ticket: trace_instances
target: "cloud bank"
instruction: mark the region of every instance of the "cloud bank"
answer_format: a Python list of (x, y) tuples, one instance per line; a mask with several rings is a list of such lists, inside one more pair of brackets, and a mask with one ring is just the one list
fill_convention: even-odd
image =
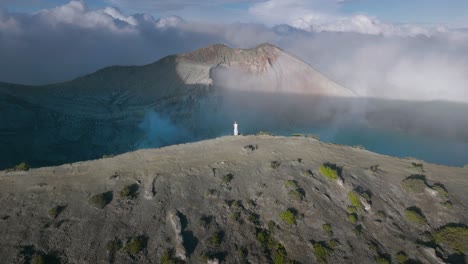
[[(468, 30), (412, 25), (388, 24), (366, 14), (343, 16), (336, 11), (341, 1), (269, 0), (256, 3), (247, 12), (258, 20), (254, 23), (223, 24), (206, 22), (189, 21), (174, 16), (157, 19), (147, 14), (128, 15), (113, 7), (90, 9), (83, 1), (72, 1), (64, 5), (30, 14), (0, 11), (0, 81), (29, 84), (41, 84), (65, 81), (110, 65), (140, 65), (150, 63), (169, 54), (185, 52), (216, 43), (223, 43), (232, 47), (249, 48), (265, 42), (274, 44), (302, 59), (332, 79), (364, 96), (400, 99), (468, 101)], [(159, 1), (160, 6), (154, 7), (163, 9), (180, 8), (184, 1)], [(110, 0), (111, 5), (122, 6), (129, 3), (123, 0)], [(211, 4), (239, 2), (219, 0)], [(149, 4), (153, 1), (142, 1)]]

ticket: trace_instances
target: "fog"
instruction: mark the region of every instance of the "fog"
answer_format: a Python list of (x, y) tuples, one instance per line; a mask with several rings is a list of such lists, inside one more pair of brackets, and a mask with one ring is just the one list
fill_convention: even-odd
[(129, 15), (114, 8), (92, 9), (79, 1), (73, 1), (65, 5), (31, 14), (13, 13), (3, 10), (0, 14), (0, 81), (27, 84), (42, 84), (69, 80), (111, 65), (141, 65), (153, 62), (167, 55), (189, 51), (216, 43), (223, 43), (232, 47), (249, 48), (265, 42), (274, 44), (305, 61), (338, 83), (355, 91), (362, 96), (407, 100), (440, 100), (468, 102), (468, 31), (441, 27), (434, 28), (408, 25), (390, 25), (371, 20), (374, 30), (352, 29), (329, 25), (324, 28), (299, 29), (288, 25), (267, 26), (262, 24), (242, 23), (229, 24), (189, 21), (179, 17), (154, 18), (146, 14)]

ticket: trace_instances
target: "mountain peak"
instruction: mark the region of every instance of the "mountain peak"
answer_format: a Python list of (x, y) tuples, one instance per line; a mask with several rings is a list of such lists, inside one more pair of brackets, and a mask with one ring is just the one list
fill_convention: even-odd
[(265, 63), (271, 63), (277, 59), (282, 52), (283, 51), (269, 43), (264, 43), (253, 48), (247, 49), (232, 48), (223, 44), (216, 44), (203, 48), (194, 51), (189, 53), (182, 54), (178, 56), (181, 59), (204, 63), (205, 64), (227, 65), (240, 64), (248, 64), (265, 65)]

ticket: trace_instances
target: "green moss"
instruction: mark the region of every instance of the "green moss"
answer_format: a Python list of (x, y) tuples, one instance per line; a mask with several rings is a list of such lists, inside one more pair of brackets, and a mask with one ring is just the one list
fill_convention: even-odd
[(376, 263), (379, 264), (390, 264), (390, 261), (385, 257), (379, 256), (377, 257), (376, 258)]
[(289, 191), (288, 195), (293, 199), (298, 201), (302, 201), (304, 198), (305, 194), (303, 190), (304, 189), (299, 188), (294, 190)]
[(88, 203), (89, 201), (89, 204), (96, 208), (101, 209), (103, 209), (107, 204), (111, 202), (112, 198), (112, 192), (105, 192), (107, 193), (103, 193), (97, 194), (89, 198)]
[(354, 206), (347, 206), (346, 210), (348, 214), (349, 213), (350, 214), (357, 213), (357, 208)]
[(424, 192), (425, 188), (427, 187), (426, 178), (424, 175), (411, 175), (402, 181), (401, 184), (403, 189), (409, 192), (421, 193)]
[(360, 210), (362, 209), (362, 205), (360, 201), (359, 195), (354, 191), (350, 191), (348, 194), (348, 198), (351, 205)]
[(385, 219), (386, 217), (386, 213), (384, 211), (380, 210), (377, 212), (377, 217), (381, 219)]
[(296, 214), (293, 210), (289, 209), (285, 210), (287, 211), (283, 211), (280, 215), (280, 218), (286, 223), (290, 225), (296, 224)]
[(303, 171), (303, 176), (308, 177), (313, 177), (313, 172), (310, 170), (305, 170), (307, 171)]
[(231, 215), (231, 219), (237, 222), (238, 220), (239, 222), (240, 216), (240, 212), (233, 212)]
[(427, 222), (426, 218), (425, 217), (420, 209), (416, 207), (410, 207), (405, 210), (405, 213), (407, 221), (413, 223), (420, 225), (426, 224)]
[(234, 177), (233, 174), (229, 173), (230, 174), (224, 175), (222, 180), (223, 184), (227, 185), (230, 184)]
[(273, 254), (273, 263), (278, 264), (286, 263), (291, 264), (295, 263), (295, 262), (289, 259), (286, 250), (283, 245), (276, 240), (274, 238), (269, 231), (260, 229), (258, 230), (257, 231), (257, 239), (260, 244), (265, 248), (268, 253), (269, 254)]
[(248, 217), (248, 219), (251, 223), (255, 225), (259, 225), (260, 223), (259, 219), (259, 215), (254, 213), (250, 213)]
[(328, 258), (331, 254), (331, 250), (324, 245), (323, 243), (319, 242), (315, 242), (313, 245), (314, 250), (314, 254), (316, 258), (319, 263), (327, 263), (327, 260)]
[(336, 170), (330, 167), (325, 165), (321, 165), (319, 169), (320, 173), (327, 178), (332, 180), (336, 180), (338, 178), (338, 174)]
[(174, 254), (173, 250), (166, 250), (163, 254), (160, 259), (160, 264), (179, 264), (184, 263), (184, 262), (178, 259), (174, 256)]
[(354, 224), (356, 223), (358, 218), (357, 214), (352, 213), (354, 214), (349, 214), (348, 217), (350, 223)]
[(409, 259), (405, 252), (401, 251), (399, 252), (398, 252), (396, 256), (396, 260), (398, 264), (403, 264), (407, 263), (407, 262)]
[(32, 257), (30, 261), (31, 264), (46, 264), (46, 261), (44, 256), (42, 255), (36, 255)]
[(453, 205), (451, 201), (449, 200), (444, 202), (440, 204), (443, 204), (441, 205), (448, 209), (452, 209), (453, 207)]
[(136, 194), (138, 190), (138, 185), (136, 184), (132, 184), (124, 187), (120, 190), (119, 194), (121, 198), (130, 199), (136, 198)]
[(15, 166), (14, 169), (14, 170), (19, 171), (27, 171), (31, 168), (30, 167), (27, 163), (23, 162), (21, 162), (21, 163)]
[(338, 240), (334, 239), (330, 240), (328, 244), (330, 249), (334, 249), (335, 247), (339, 245), (339, 244)]
[(414, 167), (413, 168), (421, 172), (424, 172), (423, 164), (421, 163), (417, 163), (413, 162), (410, 164)]
[(322, 225), (323, 230), (326, 231), (330, 236), (332, 233), (332, 228), (330, 224), (328, 223), (326, 223)]
[(214, 247), (219, 247), (221, 244), (223, 240), (223, 232), (219, 231), (217, 232), (215, 232), (208, 240), (209, 244)]
[(242, 202), (237, 200), (235, 200), (234, 202), (233, 200), (232, 207), (237, 208), (242, 208), (243, 206), (242, 207)]
[(238, 253), (240, 257), (240, 258), (245, 259), (248, 255), (248, 248), (245, 246), (243, 246), (238, 249)]
[(60, 206), (56, 206), (54, 207), (50, 209), (49, 208), (48, 214), (51, 218), (55, 218), (61, 213), (62, 209), (62, 207)]
[(299, 183), (298, 185), (297, 181), (293, 180), (288, 180), (287, 182), (286, 180), (285, 187), (290, 188), (299, 188)]
[(123, 250), (126, 254), (130, 255), (134, 255), (140, 252), (145, 249), (146, 245), (146, 238), (139, 236), (140, 237), (135, 237), (131, 238), (129, 242), (123, 247)]
[(295, 133), (290, 136), (294, 137), (305, 137), (305, 135), (300, 133)]
[(448, 199), (449, 198), (449, 194), (444, 185), (440, 184), (441, 183), (437, 183), (432, 186), (433, 191), (434, 190), (437, 191), (439, 196), (444, 199)]
[(452, 224), (443, 227), (437, 230), (433, 234), (434, 242), (440, 245), (445, 245), (453, 250), (458, 253), (468, 253), (468, 227), (464, 225), (456, 225)]

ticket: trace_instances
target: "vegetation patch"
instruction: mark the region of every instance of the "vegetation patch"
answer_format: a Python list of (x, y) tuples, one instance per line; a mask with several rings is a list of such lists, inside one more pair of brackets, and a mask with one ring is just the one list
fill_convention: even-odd
[(62, 206), (56, 206), (54, 207), (50, 209), (49, 208), (48, 214), (51, 218), (55, 218), (63, 211), (64, 207)]
[(333, 180), (337, 180), (340, 175), (341, 177), (341, 171), (342, 171), (341, 167), (338, 167), (337, 165), (329, 163), (325, 163), (321, 165), (319, 169), (320, 173), (327, 178)]
[(293, 190), (289, 191), (288, 195), (294, 200), (298, 201), (302, 201), (303, 200), (305, 196), (305, 191), (301, 188), (300, 188)]
[(424, 215), (420, 209), (418, 207), (414, 206), (412, 207), (410, 207), (405, 210), (405, 213), (407, 221), (413, 223), (420, 225), (426, 224), (427, 222), (427, 221)]
[(295, 133), (290, 136), (294, 137), (305, 137), (305, 134), (297, 133)]
[(457, 253), (464, 253), (464, 254), (468, 253), (468, 228), (466, 225), (458, 224), (450, 224), (440, 228), (433, 233), (434, 242), (440, 245), (445, 245), (447, 246)]
[(398, 252), (396, 256), (396, 260), (398, 264), (403, 264), (407, 263), (407, 262), (409, 259), (406, 253), (402, 251), (401, 251), (399, 252)]
[(285, 182), (285, 187), (290, 188), (299, 188), (299, 185), (297, 181), (293, 180), (289, 180)]
[(380, 255), (376, 257), (376, 263), (379, 264), (390, 264), (390, 261), (388, 257), (383, 255)]
[(221, 244), (223, 240), (224, 236), (224, 232), (220, 231), (216, 232), (208, 239), (208, 243), (212, 246), (215, 247), (219, 247)]
[(360, 201), (360, 199), (358, 193), (354, 191), (350, 191), (348, 194), (348, 197), (349, 201), (353, 207), (354, 206), (357, 209), (361, 210), (362, 209), (362, 205)]
[(434, 190), (437, 191), (438, 194), (441, 198), (445, 199), (449, 199), (449, 194), (444, 185), (440, 183), (437, 183), (432, 186), (433, 191)]
[(313, 245), (314, 250), (314, 254), (316, 258), (319, 263), (327, 263), (327, 260), (328, 258), (331, 254), (332, 250), (325, 245), (325, 243), (321, 242), (314, 242)]
[(358, 218), (357, 214), (353, 214), (355, 213), (351, 214), (348, 215), (348, 219), (350, 223), (354, 224), (356, 223)]
[(138, 185), (136, 184), (130, 184), (132, 185), (128, 185), (122, 188), (119, 193), (120, 197), (126, 199), (132, 199), (136, 198), (138, 189)]
[(271, 164), (271, 168), (276, 169), (281, 165), (281, 162), (279, 161), (272, 161)]
[(230, 173), (228, 174), (223, 176), (222, 181), (223, 184), (226, 185), (230, 184), (234, 177), (234, 175)]
[(15, 171), (27, 171), (31, 168), (30, 167), (26, 162), (21, 162), (21, 163), (17, 165), (12, 169)]
[(444, 202), (440, 204), (443, 204), (441, 205), (448, 209), (452, 209), (453, 207), (453, 205), (451, 201), (449, 200)]
[(313, 177), (314, 175), (312, 171), (313, 170), (305, 170), (307, 171), (303, 171), (303, 175), (306, 177)]
[(376, 164), (377, 165), (373, 165), (369, 167), (369, 170), (374, 173), (376, 173), (380, 171), (380, 165)]
[(349, 205), (346, 209), (347, 213), (352, 214), (357, 213), (357, 208), (355, 206)]
[(174, 252), (173, 250), (166, 250), (163, 254), (160, 259), (160, 264), (180, 264), (184, 263), (184, 262), (180, 260), (175, 257)]
[(424, 172), (423, 164), (421, 163), (412, 162), (411, 164), (413, 167), (414, 168), (419, 171), (422, 172)]
[(260, 131), (256, 134), (259, 136), (273, 136), (273, 133), (266, 131)]
[(380, 209), (377, 213), (377, 217), (381, 219), (385, 219), (387, 217), (385, 212), (381, 210)]
[(91, 205), (96, 208), (101, 209), (102, 209), (108, 204), (112, 201), (113, 195), (112, 191), (108, 191), (110, 192), (101, 193), (90, 197), (88, 201), (90, 205)]
[(255, 213), (250, 213), (248, 217), (248, 219), (251, 223), (255, 225), (259, 225), (260, 223), (259, 219), (259, 215)]
[(30, 261), (31, 264), (46, 264), (46, 258), (42, 255), (36, 255), (32, 257)]
[(214, 189), (209, 189), (205, 192), (205, 196), (208, 197), (218, 197), (219, 195), (219, 191)]
[(426, 179), (427, 178), (423, 175), (412, 175), (404, 179), (401, 183), (403, 189), (409, 192), (414, 192), (419, 193), (424, 192), (425, 188), (428, 187)]
[(257, 239), (260, 244), (264, 247), (266, 251), (269, 256), (273, 255), (273, 259), (272, 263), (279, 264), (293, 264), (296, 262), (288, 258), (288, 255), (286, 250), (282, 244), (280, 243), (275, 239), (274, 238), (269, 231), (261, 229), (257, 229)]
[(290, 208), (285, 211), (284, 211), (280, 214), (280, 218), (286, 223), (289, 225), (293, 225), (296, 224), (297, 216), (297, 212), (293, 209)]
[(206, 229), (210, 226), (213, 220), (213, 216), (210, 216), (205, 215), (201, 216), (198, 222), (200, 226), (201, 226)]
[(332, 235), (333, 231), (332, 233), (332, 228), (330, 224), (328, 223), (326, 223), (322, 225), (323, 230), (327, 232), (329, 235)]
[(139, 237), (134, 237), (130, 239), (128, 243), (124, 246), (122, 250), (127, 254), (130, 255), (135, 255), (142, 251), (146, 248), (147, 242), (147, 238), (143, 236), (137, 236)]
[(237, 222), (238, 221), (239, 221), (241, 214), (240, 216), (240, 212), (233, 212), (231, 215), (231, 219)]
[(240, 257), (240, 258), (245, 259), (248, 255), (248, 248), (246, 246), (242, 246), (238, 248), (238, 253)]
[(309, 138), (313, 138), (317, 140), (321, 140), (320, 139), (319, 135), (313, 134), (308, 134), (307, 137)]

